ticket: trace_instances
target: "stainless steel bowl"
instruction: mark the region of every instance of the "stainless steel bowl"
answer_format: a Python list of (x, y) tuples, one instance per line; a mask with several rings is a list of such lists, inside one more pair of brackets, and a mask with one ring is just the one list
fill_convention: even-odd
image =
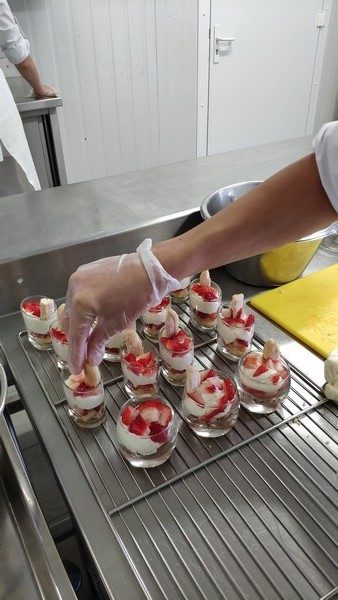
[(6, 400), (7, 392), (7, 380), (6, 376), (5, 371), (1, 363), (0, 364), (0, 415), (1, 415), (4, 409)]
[[(335, 231), (335, 224), (296, 241), (267, 252), (226, 265), (227, 270), (235, 278), (243, 282), (259, 286), (277, 286), (292, 281), (300, 276), (316, 252), (323, 238)], [(205, 220), (211, 217), (224, 208), (229, 205), (261, 183), (261, 181), (249, 181), (238, 183), (221, 188), (206, 198), (201, 205), (201, 215)]]

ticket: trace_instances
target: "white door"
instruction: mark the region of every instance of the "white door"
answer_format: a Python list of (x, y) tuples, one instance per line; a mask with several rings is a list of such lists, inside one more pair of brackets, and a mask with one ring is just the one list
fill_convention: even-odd
[(322, 60), (322, 52), (318, 52), (320, 36), (325, 35), (323, 26), (325, 14), (322, 0), (211, 0), (210, 57), (208, 131), (207, 154), (213, 154), (299, 136), (312, 132), (314, 113), (312, 105), (317, 93), (318, 60)]

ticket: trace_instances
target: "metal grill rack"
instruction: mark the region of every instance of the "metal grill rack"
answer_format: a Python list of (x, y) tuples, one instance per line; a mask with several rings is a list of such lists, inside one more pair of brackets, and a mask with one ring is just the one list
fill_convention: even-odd
[[(39, 352), (30, 345), (26, 331), (20, 334), (20, 341), (46, 395), (47, 399), (53, 407), (66, 435), (74, 450), (87, 478), (95, 490), (106, 511), (111, 515), (118, 511), (211, 463), (227, 455), (289, 422), (294, 422), (302, 415), (322, 405), (326, 401), (316, 389), (292, 370), (292, 383), (289, 395), (280, 409), (269, 415), (256, 417), (242, 409), (234, 427), (227, 435), (212, 439), (198, 438), (183, 420), (181, 426), (175, 451), (164, 465), (155, 469), (147, 470), (132, 468), (120, 455), (117, 450), (115, 426), (120, 408), (127, 399), (123, 386), (120, 364), (105, 362), (102, 367), (107, 413), (106, 422), (100, 427), (93, 430), (79, 429), (69, 417), (61, 380), (56, 363), (56, 358), (53, 352)], [(189, 307), (185, 304), (176, 308), (180, 318), (192, 331), (195, 341), (195, 360), (201, 368), (215, 368), (232, 377), (237, 364), (227, 361), (217, 353), (216, 336), (195, 331), (189, 322)], [(181, 417), (180, 407), (182, 388), (174, 388), (161, 376), (160, 393), (167, 398)], [(260, 342), (254, 339), (254, 347), (261, 348)], [(141, 327), (139, 323), (137, 328), (141, 333)]]

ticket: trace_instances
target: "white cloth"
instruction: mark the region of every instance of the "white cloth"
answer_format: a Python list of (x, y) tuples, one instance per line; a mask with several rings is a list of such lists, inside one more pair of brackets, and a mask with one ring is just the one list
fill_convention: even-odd
[[(25, 134), (22, 122), (20, 116), (4, 75), (0, 68), (0, 140), (3, 145), (11, 156), (15, 159), (25, 173), (29, 182), (36, 190), (40, 190), (41, 188)], [(0, 160), (3, 159), (0, 143)]]
[(324, 124), (315, 137), (312, 142), (312, 148), (315, 153), (316, 160), (322, 184), (330, 201), (337, 212), (338, 212), (338, 121), (336, 121)]
[(30, 54), (30, 47), (29, 42), (22, 32), (18, 24), (16, 19), (12, 13), (6, 0), (0, 0), (0, 46), (10, 62), (16, 65), (23, 61)]

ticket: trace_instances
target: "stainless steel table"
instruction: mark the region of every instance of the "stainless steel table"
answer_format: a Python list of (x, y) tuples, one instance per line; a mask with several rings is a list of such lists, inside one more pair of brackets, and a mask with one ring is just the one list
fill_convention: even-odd
[[(281, 411), (263, 417), (253, 417), (242, 411), (233, 431), (218, 440), (203, 440), (196, 437), (186, 425), (182, 425), (176, 451), (164, 466), (150, 471), (129, 468), (117, 452), (114, 426), (119, 408), (125, 399), (119, 367), (103, 366), (108, 416), (106, 424), (94, 432), (78, 430), (69, 420), (53, 353), (37, 353), (27, 343), (20, 314), (16, 312), (0, 317), (0, 335), (5, 355), (28, 413), (50, 458), (99, 579), (103, 594), (110, 598), (194, 598), (240, 600), (316, 600), (334, 597), (338, 586), (337, 543), (337, 437), (338, 407), (322, 396), (323, 360), (258, 314), (255, 343), (258, 348), (266, 337), (275, 336), (292, 367), (292, 390)], [(109, 249), (111, 253), (127, 250), (144, 237), (163, 238), (188, 228), (199, 220), (198, 213), (193, 211), (117, 234), (54, 250), (43, 256), (28, 257), (8, 270), (14, 277), (20, 268), (28, 289), (38, 281), (32, 269), (46, 264), (56, 277), (43, 279), (45, 294), (66, 285), (70, 255), (79, 263), (90, 254), (94, 259)], [(234, 367), (217, 356), (214, 338), (197, 336), (196, 360), (203, 366), (214, 365), (231, 374)], [(213, 276), (221, 284), (226, 300), (235, 292), (243, 291), (247, 299), (260, 289), (241, 284), (230, 278), (225, 269), (218, 269)], [(178, 393), (162, 379), (161, 389), (180, 415), (180, 401)], [(315, 270), (329, 263), (328, 258), (318, 254), (309, 269)], [(182, 320), (188, 322), (188, 309), (183, 307), (180, 313)]]

